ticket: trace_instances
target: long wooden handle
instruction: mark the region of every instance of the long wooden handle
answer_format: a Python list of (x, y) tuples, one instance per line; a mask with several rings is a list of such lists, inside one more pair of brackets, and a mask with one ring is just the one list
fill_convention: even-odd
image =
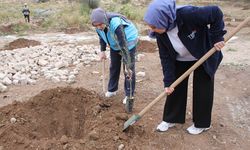
[[(212, 48), (201, 58), (191, 67), (182, 75), (173, 83), (169, 86), (172, 88), (174, 88), (180, 83), (189, 75), (205, 61), (213, 54), (217, 51), (216, 50), (215, 48)], [(238, 32), (250, 21), (250, 17), (248, 17), (242, 22), (230, 33), (225, 37), (225, 42), (226, 42)], [(159, 101), (165, 96), (166, 96), (166, 92), (164, 91), (156, 98), (150, 103), (137, 115), (142, 116), (151, 108), (151, 107)]]
[(103, 87), (103, 91), (105, 94), (106, 89), (106, 85), (105, 78), (106, 78), (105, 71), (105, 59), (103, 59), (102, 62), (102, 71), (103, 79), (102, 77)]

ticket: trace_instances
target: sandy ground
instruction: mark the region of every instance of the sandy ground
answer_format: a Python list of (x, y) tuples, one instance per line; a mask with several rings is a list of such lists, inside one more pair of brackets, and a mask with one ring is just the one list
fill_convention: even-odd
[[(93, 104), (89, 103), (91, 107), (95, 107), (99, 102), (111, 103), (107, 110), (100, 113), (107, 119), (95, 121), (95, 117), (89, 119), (86, 115), (84, 118), (101, 124), (95, 126), (95, 129), (99, 129), (98, 132), (104, 131), (111, 127), (114, 129), (106, 134), (104, 133), (99, 135), (96, 141), (86, 135), (76, 139), (66, 132), (67, 141), (68, 147), (61, 143), (63, 132), (54, 137), (54, 143), (50, 144), (44, 139), (53, 139), (52, 137), (42, 137), (35, 140), (40, 142), (32, 142), (34, 147), (25, 147), (29, 149), (36, 147), (43, 147), (44, 143), (48, 147), (58, 149), (63, 147), (86, 149), (90, 148), (92, 149), (107, 148), (116, 149), (121, 143), (125, 145), (125, 149), (248, 149), (250, 136), (249, 104), (250, 88), (249, 80), (250, 72), (248, 60), (242, 66), (240, 60), (226, 61), (220, 66), (216, 76), (215, 95), (212, 124), (212, 129), (200, 135), (194, 136), (188, 134), (185, 129), (192, 124), (191, 101), (191, 93), (189, 96), (189, 101), (186, 119), (186, 123), (178, 126), (165, 133), (159, 133), (155, 132), (156, 125), (161, 121), (164, 102), (166, 100), (162, 100), (157, 104), (137, 123), (126, 134), (121, 131), (126, 118), (131, 116), (124, 113), (124, 107), (121, 102), (123, 95), (122, 82), (118, 93), (119, 94), (110, 100), (103, 98), (102, 87), (101, 74), (92, 74), (93, 70), (101, 72), (101, 63), (93, 63), (91, 67), (82, 68), (77, 78), (77, 82), (71, 85), (72, 88), (84, 88), (97, 93), (101, 97), (97, 100), (93, 100)], [(146, 77), (138, 80), (136, 92), (136, 97), (134, 113), (141, 111), (145, 106), (162, 92), (162, 75), (161, 68), (157, 52), (153, 53), (144, 53), (145, 57), (141, 61), (137, 63), (137, 72), (142, 71), (146, 71)], [(33, 98), (38, 94), (43, 95), (40, 91), (47, 90), (54, 93), (48, 89), (59, 87), (65, 87), (70, 85), (63, 83), (55, 84), (41, 78), (36, 85), (18, 86), (11, 86), (8, 92), (0, 94), (1, 107), (16, 101), (26, 101)], [(9, 119), (19, 113), (22, 115), (32, 113), (26, 107), (26, 111), (16, 112), (12, 105), (3, 108), (15, 113), (3, 115), (2, 123), (9, 122)], [(6, 129), (7, 125), (0, 128), (2, 133), (4, 130), (6, 134), (1, 134), (3, 141), (0, 140), (0, 145), (7, 146), (7, 148), (12, 149), (11, 144), (5, 141), (16, 138), (5, 138), (12, 130)], [(237, 52), (225, 51), (225, 56), (228, 57), (238, 55), (244, 57)], [(122, 116), (126, 116), (124, 120), (114, 120), (114, 113)], [(240, 35), (231, 45), (229, 42), (228, 46), (232, 46), (240, 41), (239, 39), (243, 40)], [(10, 126), (18, 131), (24, 127), (21, 126), (14, 126), (10, 124)], [(249, 49), (245, 41), (241, 49)], [(24, 140), (21, 144), (21, 148), (28, 143)], [(45, 114), (47, 106), (37, 105), (43, 108)], [(97, 145), (86, 144), (86, 141), (91, 143), (94, 141)], [(52, 146), (57, 142), (61, 146)], [(93, 129), (87, 128), (89, 134)], [(13, 141), (20, 145), (18, 139)], [(105, 121), (105, 126), (99, 121)], [(104, 135), (111, 138), (103, 138), (102, 135)], [(27, 117), (30, 119), (37, 120), (33, 117)], [(49, 123), (52, 118), (48, 120), (43, 120)], [(45, 97), (44, 100), (48, 101), (51, 100)], [(44, 126), (50, 130), (51, 126)], [(77, 147), (77, 143), (84, 143)], [(85, 138), (85, 143), (80, 140)], [(114, 138), (120, 139), (114, 142)], [(65, 113), (69, 113), (66, 108)], [(190, 83), (190, 90), (192, 85)]]

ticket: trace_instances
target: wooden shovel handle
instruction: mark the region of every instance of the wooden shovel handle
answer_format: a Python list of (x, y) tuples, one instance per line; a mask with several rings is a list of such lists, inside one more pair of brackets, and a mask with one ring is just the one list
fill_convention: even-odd
[(102, 62), (102, 71), (103, 79), (102, 77), (103, 87), (103, 91), (105, 94), (106, 89), (106, 85), (105, 78), (106, 78), (105, 71), (105, 59), (103, 59)]
[[(215, 48), (212, 48), (201, 58), (191, 67), (182, 75), (173, 83), (169, 86), (172, 88), (174, 88), (180, 83), (189, 75), (205, 61), (213, 54), (217, 51), (216, 50)], [(226, 42), (238, 32), (250, 21), (250, 17), (248, 17), (242, 22), (230, 33), (225, 37), (225, 42)], [(142, 116), (150, 109), (150, 108), (165, 96), (166, 96), (166, 92), (164, 91), (156, 98), (150, 103), (137, 115)]]

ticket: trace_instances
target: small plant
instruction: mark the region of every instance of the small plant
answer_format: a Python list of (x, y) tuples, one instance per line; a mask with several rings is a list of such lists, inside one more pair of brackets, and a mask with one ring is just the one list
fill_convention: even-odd
[(17, 33), (22, 34), (22, 32), (26, 31), (30, 29), (30, 25), (25, 23), (17, 23), (19, 24), (14, 24), (12, 30), (13, 28), (13, 31)]
[(126, 17), (132, 20), (134, 20), (138, 21), (142, 20), (144, 13), (145, 10), (143, 9), (139, 9), (136, 7), (130, 4), (124, 4), (126, 5), (122, 5), (121, 10), (120, 9), (121, 14), (125, 15)]

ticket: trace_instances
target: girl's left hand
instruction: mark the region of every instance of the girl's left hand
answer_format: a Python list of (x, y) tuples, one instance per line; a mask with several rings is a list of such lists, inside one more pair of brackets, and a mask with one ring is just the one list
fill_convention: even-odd
[(219, 51), (225, 46), (225, 42), (223, 41), (221, 41), (214, 44), (215, 49)]

